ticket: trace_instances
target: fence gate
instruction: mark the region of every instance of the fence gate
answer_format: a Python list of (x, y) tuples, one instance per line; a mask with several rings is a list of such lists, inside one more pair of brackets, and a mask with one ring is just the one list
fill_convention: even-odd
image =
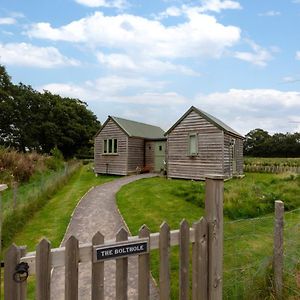
[[(90, 244), (82, 244), (72, 235), (68, 240), (65, 247), (52, 249), (50, 243), (44, 238), (38, 245), (35, 252), (26, 253), (26, 247), (18, 247), (13, 244), (6, 252), (4, 263), (4, 300), (26, 300), (27, 288), (27, 277), (35, 274), (35, 294), (36, 300), (50, 300), (51, 269), (65, 266), (65, 300), (78, 300), (78, 263), (91, 262), (91, 300), (104, 300), (105, 283), (104, 278), (104, 266), (108, 260), (116, 260), (115, 287), (115, 299), (128, 299), (128, 256), (138, 256), (138, 299), (145, 300), (150, 299), (150, 250), (159, 249), (159, 282), (157, 283), (159, 292), (159, 299), (170, 299), (170, 247), (179, 245), (179, 292), (178, 299), (186, 300), (192, 298), (193, 300), (222, 299), (222, 267), (223, 245), (223, 178), (214, 176), (206, 179), (206, 215), (190, 227), (186, 220), (182, 220), (179, 230), (171, 230), (166, 222), (162, 223), (159, 233), (151, 233), (145, 224), (140, 230), (138, 236), (128, 236), (128, 232), (122, 227), (116, 235), (116, 239), (106, 241), (103, 235), (99, 231), (95, 234)], [(193, 284), (190, 291), (190, 280)], [(192, 250), (190, 254), (190, 243)], [(190, 264), (192, 269), (190, 273)]]

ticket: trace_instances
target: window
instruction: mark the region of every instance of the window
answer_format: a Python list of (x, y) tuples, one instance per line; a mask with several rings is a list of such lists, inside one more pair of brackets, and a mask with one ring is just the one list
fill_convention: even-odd
[(117, 139), (105, 139), (103, 143), (103, 154), (117, 154), (118, 152), (118, 143)]
[(189, 153), (187, 153), (191, 156), (196, 156), (198, 153), (198, 143), (197, 134), (195, 133), (191, 133), (193, 134), (189, 134)]
[(162, 151), (162, 147), (163, 146), (159, 145), (159, 151)]

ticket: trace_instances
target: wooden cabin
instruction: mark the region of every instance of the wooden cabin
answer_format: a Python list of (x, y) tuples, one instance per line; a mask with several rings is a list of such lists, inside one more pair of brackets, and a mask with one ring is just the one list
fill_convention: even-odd
[(96, 174), (107, 174), (126, 175), (140, 171), (161, 172), (165, 167), (166, 138), (164, 132), (160, 127), (111, 116), (110, 115), (96, 135), (95, 139), (94, 154), (94, 170)]
[(218, 119), (203, 111), (192, 106), (166, 133), (167, 139), (167, 171), (168, 177), (173, 178), (196, 179), (194, 180), (204, 179), (205, 175), (220, 174), (228, 178), (235, 176), (239, 176), (243, 174), (243, 143), (244, 137)]

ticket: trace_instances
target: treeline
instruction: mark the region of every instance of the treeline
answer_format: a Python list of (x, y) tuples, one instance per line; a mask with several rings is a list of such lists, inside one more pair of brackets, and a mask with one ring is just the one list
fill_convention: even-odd
[(77, 156), (81, 157), (86, 156), (92, 156), (93, 137), (99, 128), (100, 123), (95, 115), (87, 108), (87, 104), (78, 99), (75, 99), (52, 94), (48, 90), (42, 93), (35, 90), (29, 85), (19, 84), (13, 84), (10, 77), (7, 73), (5, 67), (0, 65), (0, 145), (7, 147), (12, 147), (20, 151), (26, 152), (34, 150), (39, 153), (48, 153), (56, 147), (61, 151), (66, 158)]
[(285, 133), (287, 134), (280, 133), (276, 133), (271, 135), (266, 131), (262, 129), (254, 129), (248, 133), (245, 137), (246, 139), (244, 143), (244, 154), (249, 156), (262, 157), (300, 157), (300, 133)]

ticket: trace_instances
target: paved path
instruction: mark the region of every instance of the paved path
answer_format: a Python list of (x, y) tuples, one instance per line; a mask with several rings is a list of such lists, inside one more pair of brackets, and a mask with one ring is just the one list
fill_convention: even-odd
[[(115, 198), (116, 193), (122, 186), (139, 179), (157, 176), (153, 174), (144, 174), (140, 175), (126, 177), (109, 182), (94, 188), (84, 196), (75, 210), (62, 243), (62, 247), (72, 234), (78, 239), (80, 243), (90, 243), (94, 234), (99, 230), (105, 237), (105, 239), (114, 239), (117, 232), (120, 228), (125, 225), (117, 209)], [(90, 285), (91, 277), (91, 263), (81, 263), (79, 266), (79, 300), (86, 300), (91, 299)], [(64, 267), (60, 267), (53, 270), (51, 282), (51, 300), (64, 300)], [(105, 299), (110, 300), (115, 299), (115, 261), (105, 262)], [(137, 299), (137, 257), (129, 258), (128, 299)], [(158, 299), (158, 294), (157, 289), (151, 280), (151, 299)]]

